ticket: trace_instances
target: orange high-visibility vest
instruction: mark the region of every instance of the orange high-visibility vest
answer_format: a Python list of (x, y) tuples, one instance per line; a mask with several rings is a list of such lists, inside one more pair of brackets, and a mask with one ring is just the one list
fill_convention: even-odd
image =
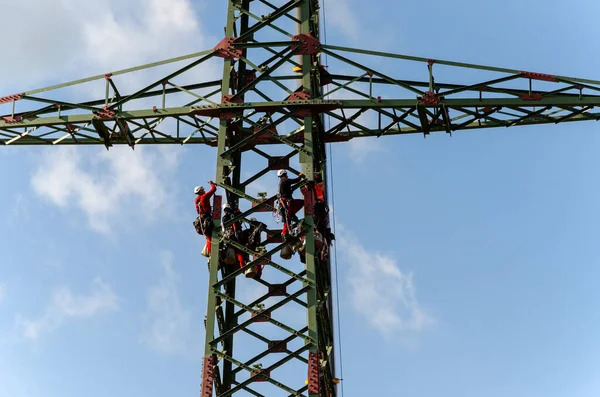
[(315, 185), (315, 187), (316, 197), (317, 201), (325, 201), (324, 196), (324, 183), (322, 182)]

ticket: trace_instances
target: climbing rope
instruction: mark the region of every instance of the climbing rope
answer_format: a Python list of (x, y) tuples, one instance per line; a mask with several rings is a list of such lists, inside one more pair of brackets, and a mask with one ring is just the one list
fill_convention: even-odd
[[(336, 349), (339, 361), (339, 368), (341, 392), (340, 396), (344, 397), (343, 366), (343, 362), (341, 328), (341, 316), (339, 286), (338, 264), (337, 255), (337, 242), (333, 246), (333, 250), (335, 281), (335, 295), (337, 311), (337, 333), (338, 349)], [(333, 164), (332, 143), (329, 143), (329, 177), (331, 188), (331, 203), (334, 210), (332, 213), (332, 226), (333, 234), (336, 235), (335, 206), (335, 194), (334, 183)], [(326, 1), (322, 0), (323, 33), (324, 43), (327, 44), (326, 12), (325, 5)], [(325, 116), (326, 129), (330, 129), (330, 123), (331, 121), (329, 116)], [(325, 66), (328, 67), (328, 57), (325, 53)]]

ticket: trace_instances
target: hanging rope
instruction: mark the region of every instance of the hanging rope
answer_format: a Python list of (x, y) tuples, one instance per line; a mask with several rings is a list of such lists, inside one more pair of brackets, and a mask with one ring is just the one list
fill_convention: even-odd
[[(335, 281), (335, 295), (337, 311), (337, 334), (338, 348), (336, 349), (339, 360), (339, 371), (341, 382), (340, 381), (341, 392), (340, 396), (344, 397), (343, 366), (341, 319), (339, 284), (337, 252), (337, 243), (333, 245), (333, 250)], [(334, 210), (332, 213), (332, 230), (335, 236), (336, 232), (335, 208), (333, 162), (332, 143), (329, 143), (329, 177), (331, 188), (329, 190), (331, 193), (331, 203)], [(327, 44), (326, 12), (325, 5), (326, 1), (322, 0), (323, 32), (324, 43)], [(325, 116), (325, 120), (326, 128), (329, 129), (331, 120), (329, 116)], [(325, 66), (328, 67), (328, 57), (325, 53)]]

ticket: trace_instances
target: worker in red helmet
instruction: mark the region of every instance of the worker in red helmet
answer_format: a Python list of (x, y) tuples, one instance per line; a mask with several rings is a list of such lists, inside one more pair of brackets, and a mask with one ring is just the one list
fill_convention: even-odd
[(209, 257), (211, 252), (211, 236), (213, 223), (211, 203), (210, 204), (210, 199), (216, 191), (216, 186), (213, 181), (208, 181), (212, 188), (206, 193), (203, 186), (196, 186), (193, 192), (197, 195), (194, 201), (195, 208), (196, 208), (200, 222), (201, 229), (206, 238), (206, 243), (203, 252), (203, 256)]
[(297, 178), (288, 178), (286, 170), (281, 169), (277, 174), (280, 179), (278, 191), (278, 196), (281, 207), (282, 217), (284, 222), (282, 231), (282, 235), (285, 239), (289, 235), (289, 231), (293, 222), (299, 222), (295, 214), (304, 206), (304, 200), (298, 199), (293, 199), (293, 192), (294, 188), (293, 185), (301, 181), (305, 177), (301, 172)]

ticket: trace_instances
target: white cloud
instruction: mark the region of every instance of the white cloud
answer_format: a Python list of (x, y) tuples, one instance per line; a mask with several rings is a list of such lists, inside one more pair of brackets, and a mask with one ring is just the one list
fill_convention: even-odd
[(331, 3), (326, 9), (327, 14), (326, 17), (327, 18), (326, 22), (330, 25), (338, 30), (344, 35), (350, 38), (355, 39), (359, 38), (361, 31), (357, 16), (352, 10), (357, 8), (347, 0), (337, 0)]
[(71, 318), (89, 318), (103, 312), (118, 310), (118, 298), (110, 286), (104, 283), (100, 278), (93, 279), (91, 295), (74, 295), (68, 287), (62, 287), (56, 290), (53, 295), (52, 300), (41, 317), (36, 320), (31, 320), (20, 318), (17, 319), (17, 324), (24, 337), (31, 340), (38, 340), (43, 333), (49, 332), (59, 327), (67, 320)]
[(435, 322), (420, 306), (416, 297), (412, 274), (406, 274), (401, 271), (393, 258), (376, 253), (369, 252), (360, 244), (356, 238), (338, 230), (337, 240), (338, 248), (344, 257), (348, 265), (348, 278), (351, 300), (354, 309), (366, 319), (374, 327), (384, 335), (390, 335), (399, 331), (422, 331)]
[(148, 292), (147, 299), (147, 308), (144, 317), (144, 328), (141, 338), (142, 342), (154, 349), (168, 354), (187, 355), (193, 355), (200, 352), (199, 335), (203, 335), (197, 328), (192, 315), (192, 309), (184, 308), (180, 300), (178, 288), (179, 276), (173, 268), (173, 253), (164, 251), (161, 255), (161, 266), (164, 272), (157, 285), (152, 287)]
[(90, 225), (95, 231), (106, 234), (110, 233), (112, 223), (123, 219), (123, 211), (147, 221), (152, 221), (161, 216), (167, 216), (173, 213), (172, 198), (176, 193), (170, 186), (177, 164), (177, 158), (171, 149), (153, 149), (139, 148), (134, 151), (123, 147), (113, 148), (110, 152), (97, 150), (95, 156), (84, 155), (77, 147), (61, 147), (45, 153), (37, 170), (31, 178), (31, 185), (36, 193), (58, 207), (69, 208), (78, 207), (87, 215)]
[(370, 155), (378, 153), (384, 151), (384, 147), (382, 143), (378, 140), (371, 137), (366, 137), (364, 138), (356, 138), (351, 140), (347, 143), (348, 147), (348, 155), (355, 163), (362, 164)]
[[(102, 0), (91, 2), (76, 0), (60, 0), (52, 4), (53, 12), (46, 13), (42, 26), (61, 26), (64, 31), (61, 48), (69, 48), (68, 52), (61, 55), (60, 64), (53, 67), (53, 80), (68, 80), (209, 49), (216, 43), (216, 39), (204, 36), (190, 0), (130, 0), (126, 2), (115, 0)], [(182, 148), (178, 146), (157, 149), (137, 146), (134, 153), (129, 148), (113, 147), (108, 153), (101, 147), (92, 156), (81, 154), (81, 148), (54, 148), (42, 158), (31, 182), (35, 191), (55, 205), (65, 208), (73, 208), (73, 204), (85, 213), (93, 230), (105, 234), (111, 234), (114, 222), (122, 219), (127, 210), (142, 215), (144, 220), (153, 221), (158, 216), (174, 214), (171, 197), (175, 192), (167, 184), (172, 184)], [(151, 69), (114, 78), (122, 93), (137, 90), (167, 73), (163, 69)], [(182, 76), (177, 82), (181, 84), (212, 78), (217, 75), (210, 64)], [(104, 81), (97, 84), (77, 86), (71, 92), (84, 99), (97, 95), (104, 95)], [(37, 9), (50, 6), (39, 0), (24, 0), (10, 5), (8, 10)], [(18, 39), (24, 42), (32, 41), (32, 45), (22, 47), (31, 49), (29, 53), (36, 53), (39, 33), (29, 29)], [(3, 64), (0, 69), (4, 74), (15, 75), (17, 80), (26, 80), (18, 72)], [(42, 58), (45, 65), (52, 65), (53, 54), (43, 52), (35, 58)], [(131, 105), (138, 108), (157, 105), (150, 100), (141, 100)], [(40, 71), (31, 75), (41, 81), (47, 77)], [(158, 130), (169, 131), (169, 122), (159, 125)], [(27, 54), (16, 57), (25, 64), (34, 60), (26, 60)], [(179, 104), (175, 98), (168, 100), (167, 107)], [(126, 206), (124, 199), (135, 200), (136, 205)], [(45, 37), (40, 37), (39, 46), (45, 44)], [(35, 36), (36, 40), (27, 39), (30, 34)], [(72, 65), (70, 70), (62, 65)], [(51, 92), (48, 96), (59, 95)], [(29, 74), (26, 81), (31, 82)]]
[[(28, 15), (29, 20), (36, 29), (21, 29), (22, 20), (15, 18), (6, 19), (4, 27), (10, 31), (22, 31), (13, 40), (14, 48), (28, 48), (25, 52), (0, 65), (0, 72), (11, 77), (11, 84), (35, 85), (47, 79), (60, 80), (61, 72), (73, 72), (79, 75), (82, 70), (105, 68), (111, 69), (124, 67), (206, 49), (214, 44), (206, 42), (190, 0), (126, 0), (98, 0), (93, 2), (76, 0), (22, 0), (2, 3), (4, 15)], [(61, 37), (61, 46), (54, 46), (55, 37)], [(50, 36), (39, 32), (54, 32)]]

